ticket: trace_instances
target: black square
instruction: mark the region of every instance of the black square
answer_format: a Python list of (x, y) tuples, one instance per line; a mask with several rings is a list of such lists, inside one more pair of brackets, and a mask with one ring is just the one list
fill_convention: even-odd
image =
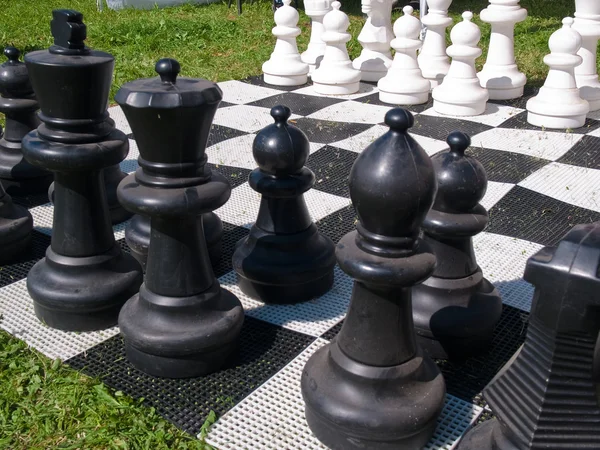
[(489, 181), (517, 184), (536, 171), (548, 164), (550, 161), (543, 159), (506, 151), (495, 150), (473, 146), (474, 147), (470, 147), (467, 154), (472, 156), (482, 163), (486, 171)]
[(430, 97), (427, 103), (419, 105), (396, 105), (383, 102), (379, 99), (379, 92), (378, 92), (362, 97), (352, 100), (357, 102), (389, 107), (391, 109), (395, 107), (399, 106), (414, 113), (420, 113), (432, 107), (433, 105), (433, 99)]
[(490, 223), (486, 231), (492, 233), (504, 235), (538, 243), (547, 246), (555, 245), (574, 225), (595, 222), (600, 220), (600, 213), (585, 209), (550, 197), (522, 187), (516, 186), (510, 191), (495, 205), (489, 210)]
[(316, 224), (322, 234), (328, 237), (336, 244), (344, 235), (356, 229), (357, 216), (353, 206), (351, 205), (336, 211), (317, 221)]
[[(527, 122), (528, 111), (524, 111), (511, 117), (497, 127), (502, 128), (508, 128), (528, 130), (542, 130), (545, 128), (535, 126)], [(545, 131), (564, 132), (569, 132), (575, 134), (585, 134), (591, 132), (600, 127), (600, 121), (587, 118), (585, 123), (582, 127), (573, 129), (545, 129)]]
[(48, 190), (40, 193), (34, 194), (16, 194), (10, 193), (12, 199), (14, 203), (25, 207), (29, 209), (49, 203)]
[(313, 84), (310, 78), (308, 78), (307, 83), (302, 85), (290, 86), (277, 86), (269, 84), (264, 81), (263, 75), (256, 76), (252, 76), (239, 81), (254, 85), (288, 92), (304, 88)]
[(35, 230), (31, 230), (31, 239), (29, 247), (15, 260), (11, 263), (0, 267), (0, 288), (18, 281), (27, 277), (29, 270), (41, 259), (45, 257), (46, 250), (50, 244), (51, 240), (50, 236), (48, 236)]
[(454, 131), (460, 131), (472, 136), (494, 128), (484, 124), (458, 118), (439, 117), (420, 114), (415, 116), (413, 126), (408, 132), (420, 135), (443, 141), (445, 142), (449, 134)]
[(232, 189), (241, 185), (248, 181), (248, 177), (251, 171), (252, 170), (247, 169), (224, 165), (209, 163), (207, 163), (207, 166), (223, 175), (227, 178), (231, 185)]
[(223, 141), (244, 135), (249, 134), (245, 132), (240, 130), (219, 125), (213, 124), (210, 131), (208, 141), (206, 147), (209, 147)]
[(215, 276), (218, 278), (228, 273), (233, 270), (232, 261), (232, 257), (239, 240), (245, 237), (249, 234), (249, 229), (224, 222), (223, 223), (222, 250), (220, 259), (218, 265), (213, 268)]
[(585, 136), (580, 140), (565, 154), (556, 162), (560, 163), (568, 164), (593, 169), (600, 169), (600, 137), (590, 136)]
[(300, 118), (294, 124), (303, 131), (308, 137), (310, 142), (327, 144), (346, 139), (359, 134), (372, 127), (372, 124), (363, 124), (342, 122), (321, 120), (309, 118)]
[(348, 185), (348, 180), (350, 171), (358, 155), (357, 153), (331, 146), (325, 146), (309, 156), (306, 166), (315, 173), (316, 180), (313, 188), (325, 192), (338, 196), (349, 198), (350, 197)]
[(250, 317), (246, 317), (239, 340), (240, 346), (227, 365), (218, 372), (202, 377), (187, 379), (169, 379), (152, 377), (137, 370), (127, 360), (122, 336), (116, 336), (66, 361), (68, 365), (92, 377), (99, 377), (105, 384), (134, 398), (144, 398), (144, 403), (156, 409), (159, 414), (180, 428), (192, 434), (198, 433), (208, 414), (212, 409), (219, 417), (228, 411), (281, 369), (314, 341), (313, 337), (264, 322)]
[(311, 95), (300, 94), (292, 92), (288, 92), (261, 99), (248, 104), (248, 105), (269, 108), (279, 105), (283, 105), (289, 107), (292, 113), (297, 115), (306, 116), (314, 113), (329, 106), (345, 101), (346, 100), (341, 99), (315, 96)]

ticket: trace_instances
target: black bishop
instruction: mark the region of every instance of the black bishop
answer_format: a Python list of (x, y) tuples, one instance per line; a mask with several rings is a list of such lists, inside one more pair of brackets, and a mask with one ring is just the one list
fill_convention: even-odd
[(386, 113), (385, 122), (391, 129), (364, 150), (353, 164), (349, 179), (350, 194), (359, 219), (356, 230), (344, 236), (337, 245), (336, 254), (340, 267), (355, 280), (349, 309), (340, 332), (333, 341), (316, 351), (308, 361), (302, 374), (301, 385), (308, 425), (317, 438), (331, 449), (421, 449), (432, 436), (445, 401), (445, 382), (436, 364), (417, 345), (413, 324), (411, 294), (412, 287), (428, 278), (434, 270), (435, 258), (428, 245), (419, 238), (420, 226), (434, 200), (436, 181), (432, 164), (427, 154), (407, 132), (413, 123), (413, 116), (405, 109), (395, 108)]

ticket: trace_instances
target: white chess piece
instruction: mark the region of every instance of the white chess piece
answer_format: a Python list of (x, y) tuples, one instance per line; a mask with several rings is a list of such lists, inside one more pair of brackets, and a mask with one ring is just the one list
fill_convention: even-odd
[(353, 61), (353, 67), (361, 72), (361, 80), (366, 81), (375, 82), (385, 76), (392, 62), (392, 57), (390, 49), (390, 43), (393, 38), (393, 33), (391, 21), (391, 13), (393, 0), (361, 0), (362, 12), (369, 15), (357, 39), (363, 48), (359, 57)]
[(488, 93), (486, 89), (481, 87), (480, 82), (476, 74), (475, 63), (476, 58), (480, 56), (482, 52), (478, 45), (481, 35), (479, 27), (471, 21), (473, 14), (468, 11), (462, 14), (463, 20), (453, 27), (450, 34), (452, 45), (448, 47), (447, 53), (452, 59), (450, 68), (442, 83), (433, 90), (432, 94), (434, 101), (433, 106), (435, 111), (441, 114), (453, 116), (473, 116), (481, 114), (485, 111), (488, 98)]
[(313, 88), (316, 93), (328, 95), (335, 95), (352, 94), (359, 90), (361, 72), (353, 68), (352, 63), (348, 55), (346, 44), (351, 39), (351, 35), (347, 32), (350, 22), (348, 16), (340, 10), (341, 5), (340, 1), (333, 1), (332, 6), (333, 10), (325, 15), (323, 20), (324, 30), (322, 39), (326, 44), (325, 54), (318, 67), (312, 74)]
[(311, 31), (310, 40), (306, 51), (301, 54), (301, 60), (309, 65), (309, 74), (310, 76), (320, 62), (324, 54), (326, 44), (322, 41), (323, 25), (323, 18), (331, 9), (331, 0), (304, 0), (305, 14), (311, 18)]
[(582, 46), (577, 54), (582, 57), (582, 64), (575, 68), (576, 85), (580, 88), (580, 94), (582, 98), (588, 101), (590, 107), (590, 111), (595, 111), (600, 109), (600, 83), (598, 78), (597, 59), (597, 48), (600, 37), (600, 2), (597, 0), (575, 0), (576, 9), (573, 27), (582, 37)]
[(586, 120), (586, 115), (589, 111), (589, 103), (581, 97), (575, 81), (574, 68), (582, 62), (582, 57), (577, 54), (581, 46), (582, 39), (579, 33), (572, 29), (573, 18), (568, 17), (563, 19), (563, 27), (553, 33), (549, 40), (550, 53), (544, 57), (544, 63), (549, 66), (549, 72), (544, 84), (537, 96), (530, 99), (527, 103), (526, 108), (528, 112), (527, 121), (533, 125), (546, 128), (559, 129), (572, 129), (582, 127)]
[(452, 24), (452, 20), (448, 15), (448, 9), (453, 0), (428, 0), (428, 13), (421, 19), (426, 28), (426, 33), (423, 42), (423, 46), (418, 57), (418, 62), (423, 75), (426, 79), (430, 80), (432, 89), (440, 84), (450, 67), (450, 62), (446, 52), (446, 40), (445, 36), (446, 28)]
[(519, 71), (515, 60), (514, 49), (514, 32), (515, 24), (526, 19), (528, 11), (519, 5), (519, 0), (490, 0), (490, 5), (480, 13), (481, 20), (491, 24), (491, 35), (486, 62), (478, 76), (480, 80), (482, 87), (487, 88), (490, 99), (497, 100), (507, 100), (521, 97), (527, 80), (525, 75)]
[(406, 5), (403, 9), (404, 15), (396, 20), (393, 27), (396, 38), (390, 43), (396, 52), (391, 66), (386, 76), (379, 80), (378, 84), (380, 101), (391, 104), (408, 105), (414, 105), (426, 103), (429, 99), (430, 81), (424, 78), (418, 65), (416, 51), (421, 47), (422, 43), (418, 38), (421, 30), (421, 21), (413, 16), (413, 8)]
[(283, 0), (284, 6), (277, 9), (274, 15), (274, 19), (276, 24), (272, 31), (277, 39), (275, 47), (270, 59), (263, 64), (262, 68), (264, 75), (264, 81), (268, 84), (282, 86), (292, 86), (306, 84), (309, 70), (308, 64), (302, 61), (297, 47), (296, 38), (301, 32), (297, 26), (299, 19), (299, 15), (295, 8), (290, 5), (292, 0)]

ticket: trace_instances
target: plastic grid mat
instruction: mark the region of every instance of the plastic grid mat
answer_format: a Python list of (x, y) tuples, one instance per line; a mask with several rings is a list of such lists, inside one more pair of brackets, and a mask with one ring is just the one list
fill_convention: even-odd
[[(316, 450), (327, 449), (312, 435), (304, 417), (304, 407), (300, 387), (300, 380), (303, 368), (311, 355), (319, 348), (328, 342), (322, 339), (318, 339), (279, 372), (243, 401), (238, 404), (218, 421), (211, 429), (206, 441), (220, 450), (270, 450), (297, 449)], [(464, 432), (477, 418), (483, 409), (448, 395), (435, 434), (425, 449), (453, 449)]]
[(0, 271), (0, 288), (10, 284), (27, 277), (29, 271), (37, 261), (44, 257), (47, 248), (50, 244), (50, 237), (34, 230), (31, 234), (31, 244), (29, 249), (25, 250), (18, 260), (15, 261), (11, 264), (3, 266)]
[(67, 361), (68, 364), (88, 375), (101, 378), (104, 383), (135, 398), (143, 398), (146, 405), (154, 407), (159, 414), (189, 433), (197, 433), (211, 410), (221, 416), (266, 381), (314, 341), (313, 337), (269, 324), (246, 316), (239, 341), (241, 345), (227, 366), (217, 372), (203, 377), (177, 380), (151, 377), (135, 369), (127, 360), (122, 336), (116, 336)]
[(36, 349), (50, 358), (65, 360), (83, 352), (118, 333), (117, 326), (103, 331), (74, 333), (52, 329), (41, 322), (35, 315), (33, 307), (33, 301), (27, 292), (26, 280), (20, 280), (0, 290), (0, 327), (14, 336), (24, 341), (30, 346)]

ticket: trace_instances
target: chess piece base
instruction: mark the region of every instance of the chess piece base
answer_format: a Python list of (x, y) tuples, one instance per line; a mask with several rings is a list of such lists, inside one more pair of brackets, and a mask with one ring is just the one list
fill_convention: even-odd
[(316, 93), (324, 95), (347, 95), (356, 93), (359, 89), (360, 81), (344, 84), (323, 84), (316, 81), (313, 76), (313, 88)]
[(255, 226), (251, 230), (249, 236), (240, 241), (232, 258), (234, 269), (238, 275), (240, 289), (249, 296), (260, 299), (266, 303), (287, 304), (303, 302), (321, 296), (331, 288), (334, 279), (333, 272), (335, 264), (334, 245), (329, 239), (319, 233), (316, 226), (312, 224), (309, 228), (299, 233), (284, 235), (267, 233)]
[(5, 264), (10, 262), (22, 252), (26, 250), (30, 243), (31, 237), (31, 231), (33, 227), (33, 220), (31, 215), (24, 207), (11, 203), (6, 203), (0, 207), (0, 264)]
[(418, 105), (427, 103), (429, 99), (429, 91), (425, 92), (426, 93), (408, 94), (392, 93), (379, 90), (379, 100), (382, 102), (395, 105)]
[(304, 368), (301, 381), (307, 422), (314, 435), (329, 448), (335, 450), (348, 450), (350, 441), (352, 447), (368, 450), (411, 450), (423, 447), (433, 435), (445, 394), (445, 386), (443, 378), (434, 362), (419, 351), (416, 357), (400, 365), (389, 367), (368, 366), (348, 358), (334, 341), (315, 352)]
[[(131, 253), (142, 266), (145, 272), (151, 231), (150, 218), (136, 214), (132, 218), (125, 231), (125, 238), (128, 245), (130, 247)], [(213, 268), (219, 263), (222, 252), (222, 241), (223, 227), (222, 222), (218, 216), (211, 212), (203, 215), (204, 233), (210, 260)]]
[(52, 328), (68, 331), (90, 331), (104, 329), (116, 325), (119, 311), (124, 303), (136, 293), (142, 281), (142, 274), (137, 261), (130, 255), (121, 251), (117, 243), (107, 253), (88, 257), (69, 257), (57, 254), (49, 247), (46, 252), (46, 257), (37, 263), (31, 270), (27, 278), (27, 288), (33, 300), (36, 316), (43, 322)]
[(387, 54), (364, 49), (360, 56), (353, 60), (352, 64), (355, 69), (360, 71), (361, 75), (361, 81), (372, 82), (377, 82), (382, 78), (387, 75), (388, 71), (392, 64), (392, 60), (391, 53)]
[(138, 369), (149, 375), (170, 378), (188, 378), (209, 374), (221, 368), (237, 347), (238, 338), (244, 319), (243, 309), (237, 297), (221, 288), (216, 281), (208, 290), (196, 295), (185, 297), (172, 297), (155, 294), (142, 285), (140, 292), (130, 299), (123, 307), (119, 316), (119, 327), (124, 337), (128, 359)]
[(294, 86), (306, 84), (308, 80), (307, 74), (294, 76), (292, 75), (287, 76), (283, 75), (276, 75), (264, 73), (264, 83), (277, 86)]
[(434, 110), (440, 114), (451, 116), (475, 116), (485, 113), (488, 96), (488, 92), (480, 86), (478, 77), (473, 79), (463, 80), (459, 83), (442, 84), (435, 89), (432, 94), (434, 100), (433, 105)]
[(479, 354), (487, 348), (492, 339), (495, 327), (499, 320), (502, 312), (502, 300), (496, 288), (483, 277), (481, 270), (470, 276), (460, 279), (447, 279), (431, 277), (421, 284), (414, 287), (412, 291), (413, 301), (413, 318), (419, 344), (428, 355), (435, 359), (463, 359)]
[(503, 66), (501, 67), (493, 66), (489, 68), (484, 67), (483, 71), (477, 74), (483, 88), (487, 89), (490, 100), (509, 100), (519, 98), (523, 96), (526, 79), (525, 75), (519, 72), (516, 65), (509, 68)]

